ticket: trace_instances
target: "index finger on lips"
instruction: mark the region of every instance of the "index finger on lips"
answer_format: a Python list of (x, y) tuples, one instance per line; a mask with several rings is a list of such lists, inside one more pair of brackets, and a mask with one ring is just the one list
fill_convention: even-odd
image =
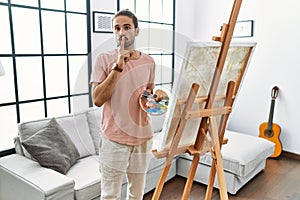
[(120, 39), (120, 51), (124, 51), (125, 40), (125, 36), (121, 36)]

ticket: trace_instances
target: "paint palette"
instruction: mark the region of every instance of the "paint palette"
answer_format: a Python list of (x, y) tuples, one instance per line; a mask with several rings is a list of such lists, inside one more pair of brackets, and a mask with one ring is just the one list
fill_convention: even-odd
[(146, 112), (151, 115), (161, 115), (165, 113), (167, 111), (169, 103), (169, 98), (167, 93), (162, 90), (158, 89), (154, 92), (154, 94), (149, 91), (145, 91), (140, 95), (140, 99), (139, 102), (142, 109)]

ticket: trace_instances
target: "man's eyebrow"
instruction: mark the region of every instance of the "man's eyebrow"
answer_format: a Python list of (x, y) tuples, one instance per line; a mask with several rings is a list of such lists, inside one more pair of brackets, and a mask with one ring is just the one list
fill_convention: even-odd
[[(130, 24), (123, 24), (123, 26), (133, 26)], [(119, 27), (121, 25), (117, 24), (113, 27)]]

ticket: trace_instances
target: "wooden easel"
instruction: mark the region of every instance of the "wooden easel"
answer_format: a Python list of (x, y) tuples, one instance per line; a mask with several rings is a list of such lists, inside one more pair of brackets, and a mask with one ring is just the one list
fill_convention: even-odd
[[(170, 148), (159, 152), (156, 150), (151, 151), (158, 158), (166, 157), (165, 165), (162, 171), (154, 193), (152, 199), (154, 200), (158, 200), (160, 196), (173, 159), (177, 155), (188, 153), (193, 156), (193, 159), (183, 193), (182, 198), (184, 200), (188, 199), (199, 161), (202, 145), (206, 142), (211, 142), (207, 139), (208, 131), (213, 142), (211, 153), (213, 159), (206, 194), (206, 200), (211, 199), (214, 182), (216, 173), (217, 173), (220, 196), (221, 200), (227, 200), (228, 198), (227, 190), (222, 161), (221, 150), (225, 130), (228, 118), (231, 111), (234, 98), (235, 82), (229, 82), (227, 88), (224, 105), (221, 107), (213, 108), (214, 101), (217, 100), (216, 95), (217, 90), (224, 65), (231, 41), (238, 14), (241, 6), (242, 0), (235, 0), (233, 6), (228, 24), (223, 24), (220, 37), (213, 37), (213, 41), (220, 41), (222, 44), (215, 72), (214, 73), (209, 92), (207, 97), (199, 98), (195, 98), (199, 89), (199, 85), (195, 82), (192, 86), (188, 97), (185, 102), (185, 106), (175, 132)], [(201, 118), (201, 120), (197, 136), (194, 144), (190, 146), (178, 147), (182, 133), (188, 120), (194, 118)], [(191, 110), (195, 100), (197, 103), (204, 102), (206, 108), (195, 111)], [(216, 115), (221, 115), (221, 119), (218, 127), (216, 120)]]

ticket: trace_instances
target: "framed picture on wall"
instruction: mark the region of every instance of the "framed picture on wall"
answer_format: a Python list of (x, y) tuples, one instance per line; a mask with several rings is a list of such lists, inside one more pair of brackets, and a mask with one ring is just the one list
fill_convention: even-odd
[(235, 27), (233, 34), (234, 39), (235, 38), (242, 37), (253, 37), (253, 29), (254, 21), (252, 20), (245, 20), (243, 21), (237, 21)]
[(114, 13), (104, 12), (94, 11), (93, 14), (93, 32), (100, 33), (111, 33), (113, 32), (112, 27), (112, 19), (114, 15)]

